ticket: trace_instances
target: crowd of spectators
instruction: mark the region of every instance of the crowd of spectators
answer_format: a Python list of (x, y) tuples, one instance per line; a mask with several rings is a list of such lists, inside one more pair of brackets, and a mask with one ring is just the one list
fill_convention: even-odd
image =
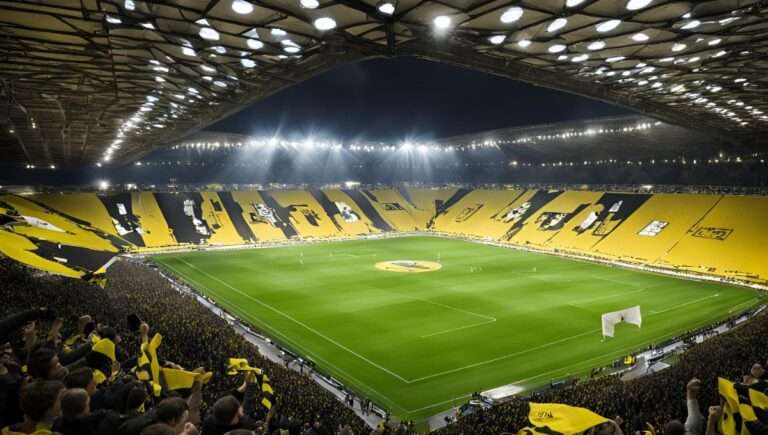
[[(328, 434), (366, 434), (371, 432), (362, 420), (309, 377), (268, 360), (223, 320), (195, 300), (174, 290), (165, 278), (144, 266), (125, 261), (117, 262), (109, 271), (107, 289), (101, 289), (82, 281), (31, 273), (19, 264), (0, 260), (0, 345), (4, 351), (0, 373), (0, 427), (22, 422), (27, 410), (24, 404), (25, 398), (41, 405), (40, 395), (62, 392), (61, 413), (63, 422), (69, 416), (97, 415), (93, 432), (64, 430), (63, 435), (74, 434), (107, 433), (111, 435), (140, 434), (148, 425), (180, 418), (180, 408), (190, 415), (182, 422), (193, 424), (203, 435), (222, 434), (222, 425), (215, 422), (215, 415), (229, 416), (228, 422), (241, 418), (238, 403), (242, 404), (244, 427), (260, 433), (323, 435)], [(187, 369), (212, 372), (212, 378), (204, 385), (196, 385), (190, 397), (154, 397), (153, 392), (129, 373), (140, 346), (142, 332), (134, 332), (128, 325), (128, 316), (135, 316), (143, 321), (150, 334), (159, 333), (164, 337), (157, 357)], [(63, 350), (63, 341), (81, 331), (90, 319), (98, 326), (90, 334), (112, 338), (115, 343), (118, 362), (122, 369), (115, 380), (104, 382), (96, 388), (88, 381), (73, 384), (99, 394), (90, 396), (90, 410), (85, 415), (82, 402), (76, 412), (64, 403), (82, 401), (82, 392), (63, 389), (71, 377), (84, 375), (77, 371), (85, 365), (86, 376), (95, 372), (80, 355), (88, 355), (93, 345), (86, 340), (68, 353)], [(246, 358), (251, 366), (260, 368), (270, 379), (275, 398), (270, 414), (257, 397), (248, 397), (248, 389), (237, 391), (244, 381), (243, 376), (228, 376), (225, 372), (229, 358)], [(36, 376), (32, 369), (34, 357), (53, 367), (51, 376)], [(199, 388), (200, 404), (195, 404), (195, 388)], [(28, 366), (26, 375), (19, 372), (25, 362)], [(120, 426), (128, 423), (133, 417), (133, 428)], [(152, 434), (165, 432), (157, 428)], [(43, 414), (53, 411), (46, 408)]]
[[(0, 260), (0, 351), (0, 428), (8, 426), (17, 433), (105, 434), (114, 435), (192, 434), (292, 434), (313, 435), (336, 434), (409, 434), (414, 428), (403, 426), (370, 430), (356, 414), (308, 376), (267, 360), (220, 317), (188, 295), (176, 291), (168, 280), (146, 266), (123, 260), (111, 266), (106, 290), (80, 281), (33, 273), (18, 264)], [(444, 434), (493, 434), (515, 432), (528, 425), (528, 401), (549, 402), (581, 406), (614, 420), (625, 433), (641, 432), (651, 427), (670, 435), (703, 435), (708, 406), (718, 405), (717, 378), (722, 377), (741, 382), (762, 382), (762, 367), (754, 362), (766, 361), (768, 315), (762, 314), (730, 331), (691, 347), (674, 366), (651, 376), (626, 382), (610, 375), (560, 389), (540, 392), (464, 416), (438, 432)], [(159, 358), (197, 373), (213, 372), (209, 382), (196, 381), (188, 391), (172, 391), (156, 396), (149, 383), (138, 381), (136, 372), (138, 349), (155, 332), (164, 336)], [(250, 372), (234, 376), (225, 374), (229, 358), (244, 358), (268, 375), (275, 395), (271, 409), (263, 405), (260, 384)], [(103, 367), (103, 341), (107, 340), (115, 346), (112, 367)], [(131, 325), (130, 318), (141, 320), (140, 328)], [(98, 379), (99, 372), (107, 372), (105, 381)]]

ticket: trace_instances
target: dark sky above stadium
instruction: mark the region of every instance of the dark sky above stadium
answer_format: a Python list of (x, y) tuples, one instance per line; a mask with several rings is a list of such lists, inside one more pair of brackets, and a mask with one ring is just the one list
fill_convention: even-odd
[(343, 66), (315, 77), (258, 102), (229, 118), (210, 126), (206, 130), (245, 134), (270, 135), (276, 132), (285, 137), (311, 134), (348, 141), (356, 139), (381, 140), (423, 139), (438, 138), (499, 128), (555, 122), (631, 113), (628, 109), (569, 94), (462, 68), (418, 59), (401, 57), (392, 59), (379, 59)]

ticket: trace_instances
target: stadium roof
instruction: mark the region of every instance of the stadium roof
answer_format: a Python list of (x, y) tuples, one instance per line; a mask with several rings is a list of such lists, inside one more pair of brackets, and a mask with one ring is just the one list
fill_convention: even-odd
[(768, 37), (768, 7), (764, 1), (721, 0), (699, 1), (644, 0), (388, 0), (207, 0), (17, 0), (0, 0), (0, 147), (6, 159), (41, 165), (76, 165), (101, 161), (126, 162), (169, 144), (268, 95), (342, 63), (382, 56), (410, 55), (455, 64), (627, 106), (663, 121), (724, 135), (754, 138), (768, 126)]

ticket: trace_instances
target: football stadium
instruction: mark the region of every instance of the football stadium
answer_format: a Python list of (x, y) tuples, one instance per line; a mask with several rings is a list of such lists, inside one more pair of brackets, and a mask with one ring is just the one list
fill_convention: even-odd
[(589, 0), (8, 0), (0, 1), (0, 256), (0, 429), (3, 434), (118, 435), (587, 434), (598, 435), (758, 435), (768, 428), (768, 311), (768, 153), (764, 144), (768, 126), (768, 3), (763, 1)]

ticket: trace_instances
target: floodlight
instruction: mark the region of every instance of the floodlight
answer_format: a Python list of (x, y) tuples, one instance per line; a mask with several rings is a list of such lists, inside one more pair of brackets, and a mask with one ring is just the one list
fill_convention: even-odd
[(264, 43), (259, 40), (255, 39), (247, 39), (247, 43), (248, 47), (254, 50), (258, 50), (264, 47)]
[(489, 40), (492, 44), (497, 45), (502, 44), (506, 39), (506, 35), (496, 35), (489, 37)]
[(651, 4), (653, 0), (629, 0), (626, 7), (629, 10), (638, 10), (646, 7)]
[(437, 29), (443, 30), (447, 29), (451, 27), (452, 21), (450, 17), (441, 15), (434, 18), (433, 23)]
[(253, 5), (249, 2), (244, 0), (234, 0), (231, 5), (232, 8), (236, 13), (245, 15), (246, 14), (250, 14), (254, 9)]
[(209, 40), (219, 40), (220, 36), (218, 32), (214, 29), (210, 27), (202, 27), (199, 32), (199, 36), (204, 39)]
[(547, 32), (552, 33), (557, 31), (561, 29), (566, 26), (568, 22), (566, 18), (558, 18), (551, 22), (547, 28)]
[(596, 30), (601, 33), (603, 33), (611, 31), (615, 29), (620, 25), (622, 21), (618, 19), (614, 19), (606, 21), (605, 21), (601, 23), (596, 26)]
[(603, 49), (606, 45), (607, 44), (603, 41), (597, 41), (590, 43), (587, 48), (590, 50), (594, 51)]
[(325, 31), (333, 29), (338, 25), (335, 20), (329, 17), (322, 17), (315, 20), (314, 23), (315, 28), (321, 31)]
[(380, 1), (377, 5), (377, 9), (382, 13), (386, 15), (393, 15), (396, 9), (396, 4), (392, 1)]
[(560, 44), (554, 44), (548, 48), (548, 51), (551, 53), (558, 53), (563, 51), (567, 48), (566, 45)]
[(502, 14), (500, 18), (501, 22), (507, 24), (512, 23), (520, 19), (525, 11), (521, 8), (516, 6), (508, 9)]

